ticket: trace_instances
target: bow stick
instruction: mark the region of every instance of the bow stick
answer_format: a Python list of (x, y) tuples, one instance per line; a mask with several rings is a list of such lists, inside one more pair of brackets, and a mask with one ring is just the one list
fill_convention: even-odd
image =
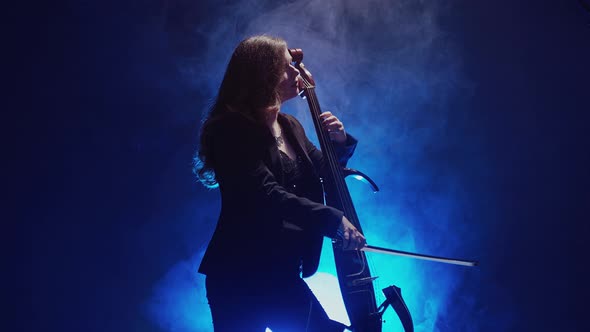
[[(386, 248), (369, 245), (365, 245), (364, 247), (359, 249), (359, 250), (367, 252), (372, 252), (413, 258), (432, 261), (449, 264), (459, 265), (472, 267), (478, 265), (478, 261), (474, 261), (461, 259), (421, 254), (410, 252)], [(342, 245), (342, 238), (337, 238), (331, 241), (336, 244)]]

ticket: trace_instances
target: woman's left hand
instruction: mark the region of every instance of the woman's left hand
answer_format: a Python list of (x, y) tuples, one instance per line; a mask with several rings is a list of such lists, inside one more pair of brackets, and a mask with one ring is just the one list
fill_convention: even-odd
[(341, 121), (335, 116), (330, 112), (325, 112), (319, 115), (322, 120), (322, 124), (325, 130), (329, 132), (331, 140), (341, 144), (346, 141), (346, 133), (343, 125)]

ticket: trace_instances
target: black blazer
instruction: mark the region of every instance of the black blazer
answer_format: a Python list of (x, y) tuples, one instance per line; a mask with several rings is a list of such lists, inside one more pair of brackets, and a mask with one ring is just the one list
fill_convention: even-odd
[[(291, 273), (299, 273), (298, 269), (290, 270), (293, 266), (290, 262), (285, 262), (286, 251), (293, 250), (285, 245), (290, 234), (305, 234), (297, 240), (303, 259), (303, 273), (305, 277), (312, 275), (317, 269), (323, 236), (335, 237), (344, 212), (323, 204), (323, 189), (320, 179), (324, 166), (323, 154), (308, 139), (301, 124), (292, 116), (280, 112), (278, 120), (282, 127), (284, 136), (303, 159), (303, 167), (307, 174), (303, 188), (298, 188), (297, 196), (285, 188), (280, 154), (273, 137), (267, 127), (259, 125), (237, 112), (230, 112), (212, 122), (209, 139), (213, 150), (209, 160), (215, 171), (221, 194), (222, 206), (217, 226), (199, 268), (199, 273), (218, 276), (247, 273), (253, 275), (266, 273), (269, 267), (273, 267), (273, 272), (287, 270)], [(357, 141), (348, 134), (346, 144), (334, 146), (343, 167), (354, 152)], [(297, 231), (285, 227), (285, 222), (295, 225), (303, 231)]]

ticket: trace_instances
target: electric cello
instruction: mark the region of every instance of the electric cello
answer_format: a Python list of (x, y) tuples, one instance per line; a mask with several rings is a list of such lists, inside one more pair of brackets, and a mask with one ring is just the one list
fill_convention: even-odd
[[(411, 315), (401, 295), (401, 289), (393, 285), (383, 289), (386, 299), (381, 305), (377, 306), (373, 283), (376, 278), (372, 276), (366, 259), (365, 252), (375, 252), (409, 257), (466, 266), (474, 266), (478, 262), (419, 254), (367, 245), (359, 250), (342, 250), (341, 240), (335, 239), (333, 245), (337, 274), (343, 299), (351, 324), (349, 329), (355, 332), (382, 332), (382, 317), (384, 312), (389, 305), (393, 307), (401, 321), (406, 332), (414, 332), (413, 323)], [(322, 178), (326, 192), (326, 204), (341, 210), (353, 225), (363, 234), (362, 228), (345, 181), (346, 177), (350, 175), (363, 179), (370, 184), (374, 191), (379, 191), (374, 181), (360, 171), (341, 167), (334, 148), (328, 133), (322, 129), (320, 116), (322, 112), (315, 91), (315, 83), (310, 72), (306, 69), (303, 63), (303, 53), (301, 49), (288, 49), (295, 66), (300, 72), (303, 84), (301, 96), (307, 100), (322, 153), (326, 161), (326, 171)]]

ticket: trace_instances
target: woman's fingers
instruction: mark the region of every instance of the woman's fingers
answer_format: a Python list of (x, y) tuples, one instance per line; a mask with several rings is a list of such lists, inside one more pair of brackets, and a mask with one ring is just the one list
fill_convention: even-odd
[(335, 125), (333, 124), (338, 124), (342, 125), (342, 124), (339, 119), (335, 116), (332, 115), (322, 119), (322, 123), (324, 126)]
[(332, 116), (332, 113), (328, 111), (326, 112), (324, 112), (320, 114), (320, 118), (322, 118), (322, 120), (330, 116)]
[(335, 116), (329, 112), (325, 112), (320, 115), (320, 117), (322, 120), (322, 125), (325, 130), (330, 134), (330, 138), (334, 141), (339, 142), (337, 143), (342, 143), (346, 141), (346, 134), (343, 123)]
[(321, 114), (320, 117), (324, 126), (331, 126), (335, 124), (339, 124), (342, 125), (342, 124), (338, 118), (331, 113), (329, 112), (325, 112)]
[(356, 249), (361, 249), (366, 246), (366, 238), (361, 233), (357, 231), (358, 235), (357, 240), (357, 244)]
[(354, 229), (346, 229), (343, 234), (343, 239), (342, 248), (345, 250), (355, 250), (362, 249), (366, 244), (366, 239), (358, 230)]
[(331, 122), (324, 122), (323, 124), (324, 128), (328, 129), (331, 131), (340, 131), (344, 130), (344, 127), (342, 123), (336, 119), (337, 120), (335, 120)]
[(350, 244), (350, 229), (346, 229), (344, 232), (343, 237), (343, 249), (347, 250), (350, 248), (348, 248)]
[(366, 244), (366, 240), (363, 234), (359, 232), (349, 220), (343, 215), (339, 230), (342, 240), (342, 248), (345, 250), (349, 250), (362, 249)]
[(351, 250), (354, 249), (358, 250), (362, 248), (366, 243), (364, 236), (357, 230), (355, 229), (353, 233), (352, 238), (349, 242), (349, 246)]

